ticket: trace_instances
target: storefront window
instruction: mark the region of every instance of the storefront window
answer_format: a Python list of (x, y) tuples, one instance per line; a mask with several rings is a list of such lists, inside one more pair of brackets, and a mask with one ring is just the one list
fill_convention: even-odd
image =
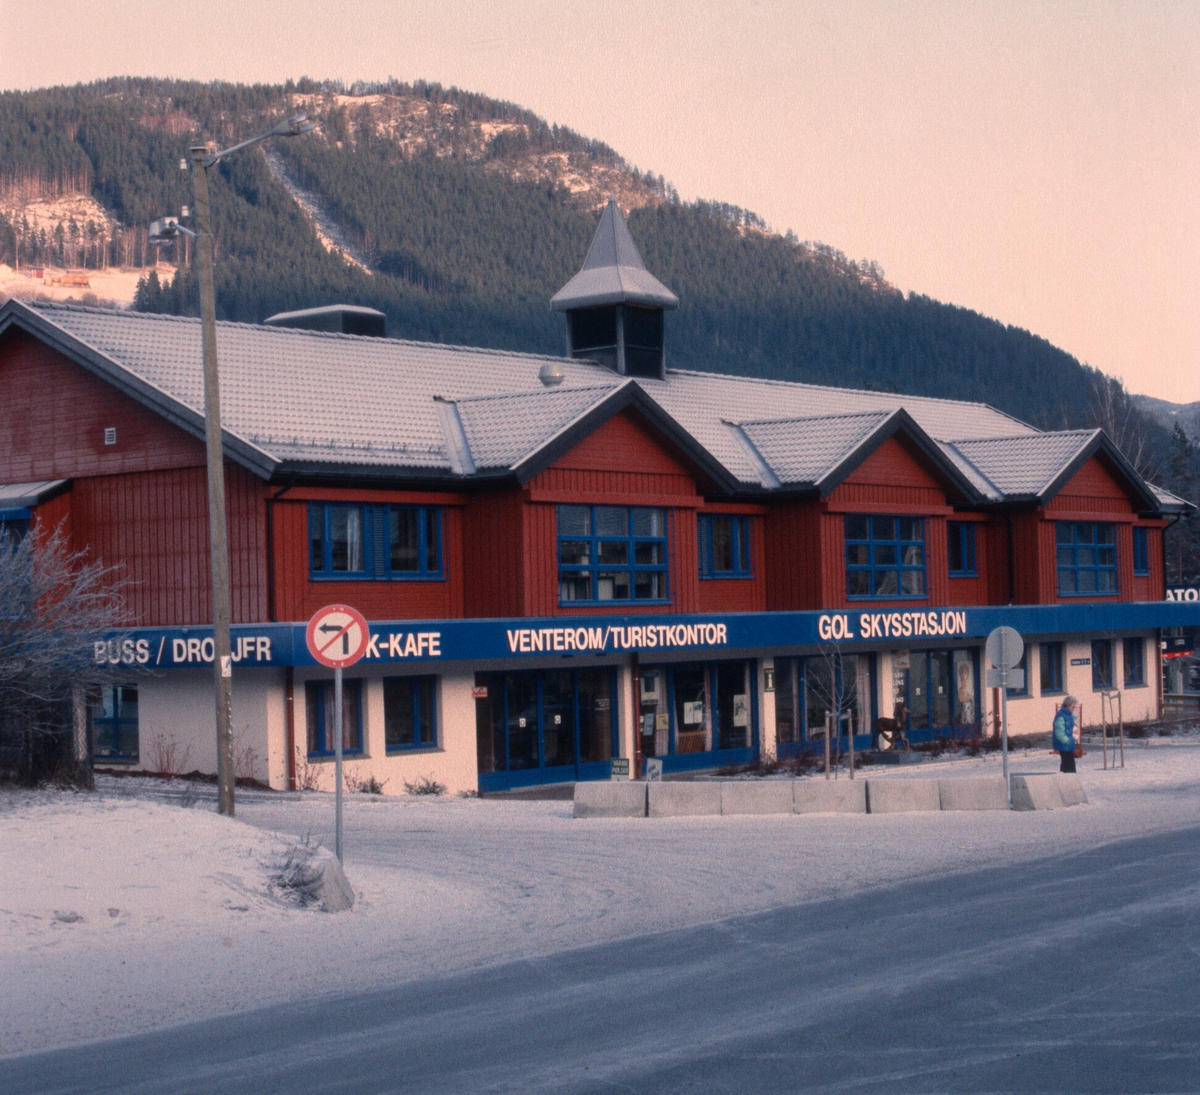
[[(546, 772), (552, 778), (567, 780), (607, 774), (585, 767), (590, 764), (606, 764), (614, 756), (615, 679), (610, 668), (477, 674), (474, 691), (476, 706), (477, 754), (481, 777), (503, 773), (517, 774), (517, 782), (538, 782), (538, 772)], [(493, 789), (500, 789), (504, 781), (480, 781), (494, 783)]]
[(640, 716), (641, 750), (643, 756), (678, 757), (753, 748), (755, 741), (752, 694), (753, 663), (742, 661), (708, 663), (686, 663), (643, 669), (640, 680)]
[(842, 736), (846, 733), (849, 723), (853, 722), (855, 736), (869, 733), (874, 710), (872, 700), (873, 655), (845, 655), (840, 657), (776, 658), (776, 733), (779, 746), (793, 746), (822, 737), (825, 733), (826, 717), (840, 718)]
[(1113, 687), (1114, 677), (1112, 659), (1112, 644), (1110, 640), (1093, 640), (1091, 644), (1091, 661), (1093, 689), (1098, 690), (1109, 689)]
[(139, 758), (138, 689), (133, 685), (105, 685), (92, 707), (91, 713), (94, 760), (105, 761), (136, 762)]
[[(332, 756), (335, 751), (335, 685), (333, 681), (312, 681), (305, 683), (308, 751), (310, 756)], [(342, 746), (344, 753), (362, 753), (362, 728), (361, 679), (343, 681), (343, 723)]]
[(433, 747), (437, 745), (435, 700), (436, 677), (390, 677), (383, 680), (384, 702), (385, 746), (388, 751)]
[(971, 649), (911, 651), (908, 656), (908, 667), (894, 671), (895, 700), (906, 704), (911, 731), (924, 732), (923, 737), (936, 736), (938, 731), (960, 731), (964, 728), (977, 729), (979, 717), (977, 675), (977, 652)]
[(1144, 639), (1140, 638), (1125, 638), (1123, 646), (1124, 680), (1125, 686), (1140, 686), (1145, 684)]
[(1039, 645), (1040, 687), (1042, 695), (1063, 693), (1063, 644), (1059, 642), (1044, 642)]

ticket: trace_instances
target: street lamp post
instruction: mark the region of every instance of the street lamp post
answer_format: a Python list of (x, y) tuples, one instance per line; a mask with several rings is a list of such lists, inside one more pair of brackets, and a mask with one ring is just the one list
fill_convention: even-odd
[[(316, 128), (303, 113), (287, 119), (266, 133), (216, 153), (201, 144), (189, 148), (193, 178), (202, 327), (202, 343), (213, 608), (213, 626), (218, 795), (218, 813), (234, 815), (234, 781), (232, 723), (231, 607), (225, 490), (215, 319), (214, 263), (208, 188), (208, 170), (229, 154), (275, 136), (298, 136)], [(188, 231), (169, 219), (155, 223), (154, 242), (164, 242)]]

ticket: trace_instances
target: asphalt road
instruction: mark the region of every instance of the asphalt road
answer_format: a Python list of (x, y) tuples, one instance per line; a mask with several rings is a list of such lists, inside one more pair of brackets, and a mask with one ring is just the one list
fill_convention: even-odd
[(890, 1092), (1200, 1092), (1200, 829), (1126, 841), (1018, 867), (972, 872), (397, 988), (389, 992), (325, 999), (94, 1045), (0, 1062), (0, 1090), (6, 1095), (56, 1092), (163, 1093), (436, 1092)]

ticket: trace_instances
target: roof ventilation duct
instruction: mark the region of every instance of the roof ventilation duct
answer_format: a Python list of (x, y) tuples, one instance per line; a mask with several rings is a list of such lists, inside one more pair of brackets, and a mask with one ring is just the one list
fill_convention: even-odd
[(337, 304), (275, 314), (264, 321), (265, 325), (382, 338), (387, 338), (387, 323), (385, 314), (374, 309), (355, 305)]

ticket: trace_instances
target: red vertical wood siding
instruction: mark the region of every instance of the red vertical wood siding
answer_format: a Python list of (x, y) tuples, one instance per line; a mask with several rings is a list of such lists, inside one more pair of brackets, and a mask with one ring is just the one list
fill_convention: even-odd
[(464, 611), (467, 617), (514, 617), (522, 614), (524, 598), (524, 569), (523, 496), (518, 488), (508, 488), (469, 496), (463, 515), (463, 563)]
[(765, 551), (766, 605), (768, 611), (796, 611), (820, 607), (827, 561), (821, 549), (821, 515), (818, 503), (785, 502), (773, 504), (763, 522)]
[[(77, 479), (72, 494), (72, 523), (76, 546), (87, 545), (97, 559), (122, 567), (132, 624), (139, 626), (211, 624), (212, 613), (206, 473), (203, 467), (174, 470)], [(226, 483), (230, 552), (231, 602), (234, 622), (256, 622), (266, 618), (265, 532), (262, 483), (242, 468), (226, 463)]]
[[(206, 462), (203, 442), (189, 435), (50, 348), (22, 332), (10, 332), (0, 340), (0, 466), (0, 482), (14, 483), (201, 466)], [(111, 427), (116, 429), (116, 445), (104, 445), (104, 430)]]
[[(273, 522), (275, 591), (275, 616), (282, 621), (303, 621), (327, 603), (348, 603), (371, 619), (428, 619), (455, 618), (463, 616), (463, 523), (461, 507), (452, 505), (442, 506), (443, 526), (444, 580), (415, 581), (395, 580), (312, 580), (309, 571), (309, 500), (285, 497), (273, 501)], [(363, 491), (337, 492), (337, 497), (367, 505), (392, 500), (392, 494)], [(416, 493), (404, 495), (407, 502), (437, 504), (441, 496), (425, 498)]]
[(1166, 587), (1162, 567), (1162, 550), (1163, 522), (1138, 521), (1136, 525), (1147, 528), (1147, 547), (1149, 567), (1149, 575), (1132, 576), (1132, 598), (1137, 601), (1151, 601), (1164, 600), (1166, 596)]

